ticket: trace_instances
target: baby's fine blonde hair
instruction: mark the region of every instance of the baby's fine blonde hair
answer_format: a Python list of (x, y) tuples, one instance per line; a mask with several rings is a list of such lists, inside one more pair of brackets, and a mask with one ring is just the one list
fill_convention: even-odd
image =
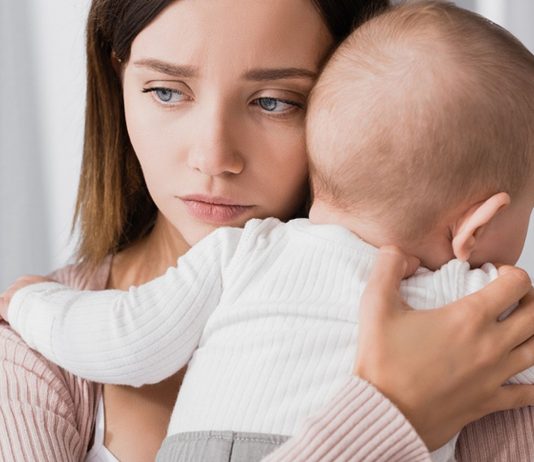
[(311, 96), (307, 122), (307, 132), (313, 195), (344, 211), (360, 215), (394, 228), (401, 238), (414, 239), (431, 230), (445, 211), (469, 202), (474, 203), (502, 190), (516, 196), (531, 179), (534, 150), (534, 56), (510, 33), (480, 16), (448, 3), (433, 1), (422, 1), (394, 7), (359, 27), (338, 49), (326, 67)]

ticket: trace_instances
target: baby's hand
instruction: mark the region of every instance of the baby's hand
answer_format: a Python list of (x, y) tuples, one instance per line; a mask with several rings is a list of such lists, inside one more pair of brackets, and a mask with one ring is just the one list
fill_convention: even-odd
[(38, 276), (24, 276), (17, 279), (5, 292), (0, 295), (0, 317), (7, 321), (7, 314), (9, 305), (12, 298), (17, 291), (29, 285), (38, 283), (47, 282), (55, 282), (54, 280), (46, 277)]

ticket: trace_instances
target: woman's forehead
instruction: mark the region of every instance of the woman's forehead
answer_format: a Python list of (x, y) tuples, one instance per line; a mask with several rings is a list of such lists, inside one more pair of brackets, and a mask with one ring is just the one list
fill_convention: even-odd
[(310, 0), (178, 0), (167, 8), (136, 37), (132, 45), (131, 56), (133, 60), (152, 58), (183, 65), (187, 64), (201, 69), (223, 63), (229, 71), (233, 68), (280, 67), (298, 67), (317, 68), (333, 42), (327, 27), (318, 11)]

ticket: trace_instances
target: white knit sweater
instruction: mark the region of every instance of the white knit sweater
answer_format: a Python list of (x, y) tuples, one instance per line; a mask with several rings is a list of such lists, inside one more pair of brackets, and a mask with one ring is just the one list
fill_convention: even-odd
[[(273, 218), (249, 221), (244, 229), (221, 228), (197, 244), (160, 278), (128, 291), (80, 292), (55, 283), (36, 284), (17, 292), (9, 308), (9, 321), (30, 345), (61, 366), (84, 378), (100, 382), (135, 385), (158, 382), (190, 363), (171, 419), (168, 434), (191, 431), (226, 430), (293, 435), (306, 417), (321, 409), (352, 373), (357, 337), (358, 305), (377, 251), (344, 228), (336, 225), (316, 225), (302, 218), (285, 224)], [(402, 284), (401, 293), (413, 308), (431, 308), (444, 305), (481, 288), (497, 275), (496, 268), (488, 264), (477, 270), (469, 270), (469, 264), (454, 260), (435, 272), (422, 269)]]

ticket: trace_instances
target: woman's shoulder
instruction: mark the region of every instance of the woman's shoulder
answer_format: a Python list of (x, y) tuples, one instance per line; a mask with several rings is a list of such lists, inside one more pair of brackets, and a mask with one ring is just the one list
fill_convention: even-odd
[[(9, 447), (15, 456), (23, 456), (23, 452), (31, 449), (38, 457), (62, 457), (69, 453), (68, 461), (86, 453), (91, 437), (97, 404), (101, 394), (101, 385), (89, 382), (71, 374), (49, 361), (39, 353), (30, 349), (18, 334), (12, 330), (7, 323), (0, 321), (0, 424), (5, 430), (0, 437), (0, 446)], [(35, 447), (32, 443), (38, 434), (41, 444)], [(69, 439), (69, 447), (65, 446), (65, 438)]]
[(89, 265), (83, 262), (76, 263), (68, 265), (53, 272), (50, 277), (67, 286), (83, 290), (105, 290), (111, 269), (112, 255), (108, 255), (100, 264), (95, 267)]
[[(64, 401), (73, 398), (75, 390), (81, 388), (88, 390), (92, 388), (87, 381), (73, 377), (67, 372), (48, 360), (38, 352), (31, 349), (18, 334), (4, 321), (0, 321), (0, 359), (2, 380), (0, 382), (0, 394), (3, 400), (8, 392), (22, 395), (22, 386), (30, 393), (28, 397), (35, 397), (39, 394), (41, 385), (46, 387), (48, 392), (57, 393), (57, 398)], [(14, 399), (20, 399), (16, 396), (10, 397)], [(14, 389), (13, 384), (18, 384)]]
[[(89, 382), (79, 378), (69, 373), (47, 359), (39, 353), (31, 349), (24, 341), (7, 323), (0, 321), (0, 359), (2, 378), (0, 382), (0, 389), (9, 386), (9, 382), (25, 383), (24, 387), (34, 387), (33, 391), (28, 389), (32, 396), (39, 393), (39, 387), (44, 387), (49, 391), (58, 393), (57, 399), (79, 401), (78, 395), (93, 395), (100, 388)], [(77, 264), (66, 266), (54, 272), (51, 276), (61, 283), (79, 289), (104, 289), (109, 271), (111, 256), (95, 269), (89, 269), (85, 264)], [(17, 390), (21, 390), (21, 386), (16, 386)]]
[[(36, 432), (42, 436), (40, 448), (32, 446), (32, 450), (38, 451), (45, 450), (48, 458), (51, 454), (61, 458), (67, 453), (76, 458), (86, 453), (91, 437), (97, 405), (101, 395), (101, 386), (73, 375), (51, 362), (39, 353), (31, 349), (23, 340), (7, 323), (0, 321), (0, 427), (3, 419), (9, 434), (0, 435), (0, 446), (5, 443), (17, 448), (16, 440), (20, 439), (20, 444), (24, 446), (24, 442), (35, 437)], [(69, 265), (53, 273), (52, 277), (63, 284), (80, 289), (96, 290), (105, 288), (112, 258), (108, 257), (94, 270), (83, 264)], [(65, 438), (69, 439), (71, 447), (64, 447)]]

